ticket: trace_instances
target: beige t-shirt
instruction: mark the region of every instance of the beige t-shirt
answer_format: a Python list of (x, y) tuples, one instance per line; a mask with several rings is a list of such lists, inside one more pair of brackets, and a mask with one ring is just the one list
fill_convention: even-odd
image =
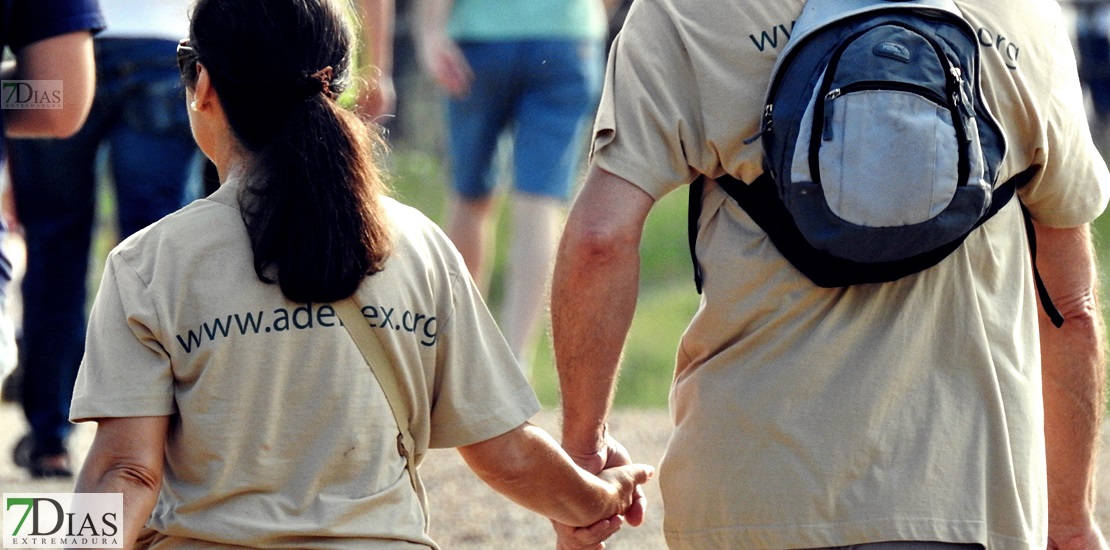
[[(817, 288), (783, 259), (762, 230), (718, 186), (708, 186), (696, 249), (706, 277), (702, 304), (680, 342), (671, 404), (676, 430), (660, 469), (667, 542), (674, 548), (809, 548), (904, 539), (980, 543), (994, 550), (1045, 547), (1047, 510), (1037, 314), (1028, 245), (1017, 200), (1012, 202), (938, 266), (892, 283), (837, 289)], [(760, 144), (744, 145), (741, 140), (756, 133), (770, 71), (804, 3), (800, 0), (752, 1), (686, 0), (637, 0), (615, 45), (596, 125), (593, 157), (597, 164), (659, 198), (703, 175), (729, 174), (749, 182), (762, 173)], [(1095, 218), (1106, 206), (1109, 176), (1090, 139), (1072, 49), (1056, 2), (1047, 0), (984, 0), (958, 3), (978, 32), (983, 58), (985, 96), (1004, 129), (1009, 147), (1000, 182), (1033, 166), (1037, 174), (1018, 194), (1039, 222), (1058, 227), (1078, 226)]]
[[(105, 417), (174, 415), (166, 449), (166, 471), (160, 497), (148, 526), (159, 533), (157, 548), (203, 548), (215, 544), (278, 548), (434, 548), (396, 443), (397, 427), (382, 390), (330, 304), (297, 304), (286, 300), (276, 285), (263, 284), (255, 275), (249, 243), (236, 201), (237, 184), (229, 181), (208, 199), (200, 200), (131, 237), (111, 253), (91, 316), (86, 350), (74, 394), (71, 416), (74, 422)], [(419, 456), (431, 447), (454, 447), (486, 440), (521, 425), (540, 409), (537, 402), (455, 250), (435, 225), (415, 210), (388, 199), (385, 208), (395, 227), (396, 247), (382, 272), (366, 279), (356, 295), (368, 323), (378, 333), (416, 409), (412, 429)]]

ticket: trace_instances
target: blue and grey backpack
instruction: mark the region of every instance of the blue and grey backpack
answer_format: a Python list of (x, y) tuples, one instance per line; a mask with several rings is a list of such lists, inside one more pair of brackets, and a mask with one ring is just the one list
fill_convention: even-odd
[[(758, 223), (785, 258), (821, 288), (893, 281), (936, 265), (960, 246), (966, 237), (1010, 201), (1024, 174), (995, 187), (1006, 146), (1003, 133), (981, 96), (979, 43), (976, 34), (952, 0), (808, 0), (772, 72), (760, 132), (746, 143), (762, 140), (765, 173), (750, 185), (726, 175), (716, 181)], [(700, 179), (691, 186), (690, 243), (693, 254), (704, 183)], [(1038, 288), (1047, 311), (1054, 312), (1038, 278)], [(701, 277), (695, 254), (695, 277), (700, 293)]]

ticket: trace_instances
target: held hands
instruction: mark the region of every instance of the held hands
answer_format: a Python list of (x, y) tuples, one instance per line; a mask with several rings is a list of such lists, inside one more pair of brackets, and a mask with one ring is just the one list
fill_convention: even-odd
[(646, 509), (646, 498), (642, 486), (655, 473), (650, 467), (631, 465), (631, 460), (627, 451), (621, 444), (606, 433), (600, 449), (587, 453), (579, 453), (572, 449), (567, 449), (568, 454), (581, 467), (619, 488), (623, 512), (608, 518), (604, 518), (588, 527), (573, 527), (553, 522), (557, 537), (557, 550), (594, 550), (606, 547), (603, 542), (617, 532), (625, 522), (632, 526), (639, 526), (644, 520)]

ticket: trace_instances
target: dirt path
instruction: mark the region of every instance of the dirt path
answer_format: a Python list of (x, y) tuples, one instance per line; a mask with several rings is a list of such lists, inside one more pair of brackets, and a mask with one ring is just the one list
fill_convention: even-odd
[[(432, 535), (445, 550), (548, 549), (555, 547), (549, 522), (516, 506), (481, 483), (469, 470), (454, 451), (437, 450), (430, 453), (421, 469), (432, 507)], [(615, 413), (611, 426), (638, 460), (656, 465), (661, 458), (670, 432), (670, 423), (665, 410), (638, 411), (622, 410)], [(69, 492), (70, 483), (32, 483), (10, 462), (10, 449), (24, 429), (22, 416), (16, 405), (0, 403), (0, 492)], [(649, 503), (648, 519), (642, 527), (634, 528), (626, 527), (610, 540), (609, 550), (665, 550), (661, 527), (662, 508), (657, 483), (653, 482), (646, 487)], [(1105, 532), (1110, 533), (1110, 423), (1103, 430), (1104, 451), (1101, 458), (1100, 470), (1105, 473), (1101, 478), (1097, 516)], [(91, 443), (92, 431), (89, 425), (81, 425), (71, 441), (75, 457), (81, 457)], [(557, 420), (551, 411), (537, 416), (536, 423), (556, 434)]]

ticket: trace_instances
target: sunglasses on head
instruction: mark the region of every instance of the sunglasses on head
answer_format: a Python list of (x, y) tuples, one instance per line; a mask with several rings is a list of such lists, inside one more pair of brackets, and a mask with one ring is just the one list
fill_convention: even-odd
[(181, 40), (178, 45), (176, 51), (178, 68), (183, 81), (190, 84), (195, 83), (197, 76), (197, 66), (198, 58), (195, 49), (190, 45), (190, 40), (187, 38)]

